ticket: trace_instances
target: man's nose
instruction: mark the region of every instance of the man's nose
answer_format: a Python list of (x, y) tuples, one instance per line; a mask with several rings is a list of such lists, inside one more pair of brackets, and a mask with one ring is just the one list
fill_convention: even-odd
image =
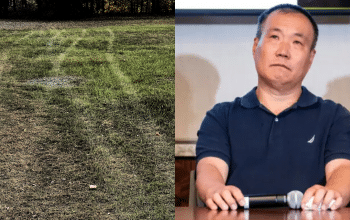
[(279, 46), (276, 52), (276, 56), (280, 56), (286, 58), (290, 58), (290, 48), (289, 44), (285, 42), (281, 42), (279, 45)]

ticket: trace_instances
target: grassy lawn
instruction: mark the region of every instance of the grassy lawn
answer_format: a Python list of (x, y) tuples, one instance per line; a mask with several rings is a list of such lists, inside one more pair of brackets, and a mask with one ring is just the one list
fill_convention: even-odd
[(174, 198), (174, 111), (175, 90), (174, 78), (175, 30), (174, 19), (168, 19), (165, 22), (129, 25), (41, 30), (0, 30), (0, 180), (0, 216), (4, 218), (28, 219), (175, 219)]

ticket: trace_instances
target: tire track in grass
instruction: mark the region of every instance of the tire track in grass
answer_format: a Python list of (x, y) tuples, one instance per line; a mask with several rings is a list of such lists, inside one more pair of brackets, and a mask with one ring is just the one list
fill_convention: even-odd
[[(57, 56), (53, 57), (51, 61), (53, 65), (52, 69), (50, 70), (48, 75), (53, 76), (63, 76), (65, 75), (62, 69), (61, 68), (61, 64), (65, 57), (67, 53), (69, 53), (76, 45), (85, 35), (86, 33), (86, 29), (83, 29), (80, 37), (76, 38), (73, 42), (65, 51), (61, 53)], [(50, 39), (48, 45), (51, 47), (55, 44), (53, 43), (62, 33), (66, 31), (66, 29), (61, 29), (63, 30), (56, 30), (56, 34), (51, 38)], [(30, 85), (36, 84), (40, 84), (44, 85), (46, 84), (42, 84), (42, 79), (30, 79), (32, 80), (27, 80), (26, 84), (32, 84)], [(52, 84), (48, 84), (51, 85), (46, 87), (50, 88), (57, 88)], [(45, 60), (47, 58), (45, 57), (40, 57), (37, 59), (41, 59)], [(50, 48), (47, 50), (52, 50), (55, 48)], [(54, 79), (57, 81), (63, 82), (60, 80)], [(46, 83), (48, 82), (50, 81), (46, 81)]]
[(120, 79), (120, 83), (123, 87), (124, 92), (128, 94), (129, 95), (135, 95), (136, 93), (136, 91), (132, 84), (131, 80), (122, 72), (118, 66), (118, 63), (113, 61), (115, 61), (113, 54), (113, 41), (115, 37), (114, 33), (113, 32), (109, 27), (107, 30), (110, 34), (109, 41), (109, 45), (107, 50), (106, 57), (107, 61), (111, 64), (110, 67), (112, 74), (116, 74), (119, 78)]
[[(54, 29), (56, 30), (52, 31), (57, 33), (51, 38), (50, 39), (48, 44), (46, 44), (50, 46), (49, 50), (51, 50), (49, 51), (53, 50), (55, 49), (51, 47), (54, 46), (54, 42), (58, 36), (62, 34), (62, 32), (65, 32), (65, 29), (61, 30)], [(54, 67), (55, 65), (55, 63), (57, 62), (53, 62)]]
[(51, 71), (52, 71), (54, 75), (65, 75), (63, 74), (58, 74), (62, 72), (61, 67), (60, 69), (61, 64), (65, 57), (67, 53), (68, 53), (75, 48), (76, 44), (84, 37), (86, 33), (86, 29), (83, 29), (82, 32), (82, 36), (81, 36), (74, 41), (73, 42), (65, 51), (65, 52), (59, 54), (57, 58), (53, 63), (53, 67)]
[[(115, 211), (119, 217), (123, 219), (127, 217), (130, 210), (123, 210), (123, 208), (129, 206), (125, 204), (132, 204), (134, 199), (129, 193), (131, 190), (135, 194), (144, 195), (145, 191), (138, 187), (143, 185), (142, 180), (140, 180), (134, 172), (136, 168), (123, 154), (119, 153), (111, 152), (111, 149), (102, 145), (96, 145), (96, 143), (103, 143), (107, 137), (100, 136), (96, 136), (96, 134), (92, 134), (91, 137), (90, 142), (92, 146), (96, 146), (93, 150), (95, 166), (99, 169), (105, 180), (108, 185), (109, 191), (116, 196), (114, 204)], [(111, 29), (106, 29), (110, 33), (109, 44), (106, 55), (106, 59), (110, 65), (109, 68), (111, 74), (116, 74), (120, 81), (125, 93), (129, 95), (135, 95), (136, 91), (129, 78), (122, 73), (114, 59), (113, 52), (112, 54), (113, 41), (115, 37)], [(91, 134), (94, 131), (90, 128), (87, 128)]]
[[(132, 118), (132, 122), (140, 131), (139, 137), (135, 137), (139, 142), (138, 146), (131, 150), (125, 148), (122, 155), (124, 155), (123, 160), (116, 160), (115, 155), (109, 153), (109, 159), (105, 162), (107, 167), (112, 165), (114, 160), (118, 164), (125, 163), (125, 165), (136, 171), (129, 175), (133, 175), (138, 178), (135, 189), (139, 191), (133, 198), (128, 198), (130, 203), (142, 204), (145, 209), (155, 208), (156, 207), (161, 208), (169, 204), (162, 204), (165, 200), (171, 203), (174, 201), (168, 201), (168, 198), (174, 195), (174, 190), (170, 188), (168, 192), (164, 192), (164, 183), (169, 189), (168, 185), (173, 186), (175, 183), (174, 165), (173, 158), (175, 157), (167, 150), (171, 147), (167, 141), (165, 134), (160, 134), (160, 127), (156, 125), (155, 119), (145, 120), (140, 114), (140, 117)], [(135, 89), (130, 82), (129, 78), (124, 75), (116, 65), (111, 67), (112, 71), (116, 71), (123, 82), (124, 89), (133, 99), (139, 102), (140, 98)], [(138, 171), (138, 167), (149, 167), (148, 178), (152, 175), (152, 179), (147, 179)], [(114, 35), (111, 29), (106, 29), (110, 32), (109, 45), (109, 50), (110, 52), (113, 44)], [(107, 54), (109, 63), (113, 63), (113, 55), (110, 53)], [(117, 176), (122, 175), (128, 175), (124, 172), (120, 171), (115, 172), (119, 172)], [(135, 181), (135, 178), (130, 178), (130, 181)]]

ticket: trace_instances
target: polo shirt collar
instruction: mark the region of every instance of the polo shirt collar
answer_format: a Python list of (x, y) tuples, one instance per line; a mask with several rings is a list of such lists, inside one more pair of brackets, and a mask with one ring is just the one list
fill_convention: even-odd
[[(303, 85), (302, 88), (302, 93), (299, 99), (296, 104), (297, 106), (302, 107), (307, 107), (312, 105), (316, 103), (317, 101), (317, 97), (306, 89)], [(260, 106), (260, 103), (256, 95), (256, 91), (257, 87), (254, 87), (251, 91), (241, 98), (241, 105), (246, 108), (252, 108)]]
[(241, 105), (246, 108), (252, 108), (256, 107), (260, 105), (260, 103), (256, 95), (256, 91), (257, 87), (254, 87), (251, 91), (244, 96), (242, 97), (241, 101)]
[(307, 107), (312, 105), (316, 103), (317, 103), (318, 99), (314, 94), (310, 92), (303, 86), (302, 87), (302, 92), (301, 96), (296, 104), (300, 107)]

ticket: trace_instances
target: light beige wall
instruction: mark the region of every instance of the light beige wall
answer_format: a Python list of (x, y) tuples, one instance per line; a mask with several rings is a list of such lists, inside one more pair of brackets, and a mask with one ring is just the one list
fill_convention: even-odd
[[(350, 71), (349, 70), (349, 74), (346, 76), (330, 80), (327, 84), (327, 88), (326, 92), (323, 96), (324, 99), (329, 99), (335, 101), (333, 102), (339, 103), (346, 107), (349, 111), (350, 109)], [(350, 56), (349, 59), (350, 61)]]
[(194, 140), (196, 135), (196, 130), (198, 130), (198, 126), (201, 122), (207, 110), (215, 104), (216, 100), (215, 95), (219, 85), (219, 74), (210, 62), (210, 61), (197, 55), (186, 54), (188, 55), (180, 55), (176, 57), (175, 80), (175, 126), (176, 140)]
[[(232, 100), (245, 94), (257, 84), (257, 77), (253, 61), (251, 49), (257, 25), (250, 24), (242, 25), (229, 25), (213, 24), (211, 25), (176, 25), (176, 60), (175, 64), (176, 76), (175, 111), (176, 140), (196, 141), (197, 137), (196, 133), (206, 112), (213, 107), (215, 103)], [(350, 110), (350, 24), (319, 24), (320, 31), (319, 40), (316, 48), (317, 52), (314, 62), (303, 84), (316, 95), (340, 103)]]

